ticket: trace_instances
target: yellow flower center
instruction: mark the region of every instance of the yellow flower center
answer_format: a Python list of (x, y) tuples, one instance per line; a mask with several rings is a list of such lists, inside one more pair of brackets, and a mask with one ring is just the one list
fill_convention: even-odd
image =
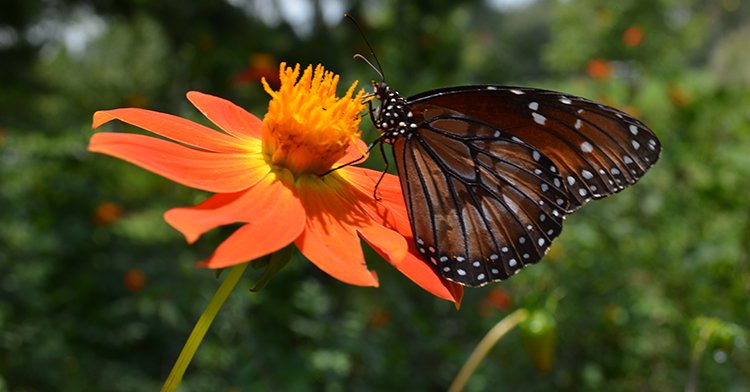
[(359, 126), (361, 119), (360, 115), (365, 109), (364, 89), (354, 94), (357, 83), (351, 85), (344, 96), (340, 98), (335, 97), (339, 76), (325, 70), (323, 66), (318, 65), (313, 72), (312, 66), (308, 66), (300, 76), (300, 66), (286, 67), (286, 63), (280, 63), (280, 89), (274, 92), (263, 78), (264, 89), (272, 96), (268, 111), (263, 120), (263, 151), (273, 165), (283, 166), (296, 175), (307, 173), (320, 174), (330, 169), (335, 162), (344, 156), (347, 145), (360, 136)]

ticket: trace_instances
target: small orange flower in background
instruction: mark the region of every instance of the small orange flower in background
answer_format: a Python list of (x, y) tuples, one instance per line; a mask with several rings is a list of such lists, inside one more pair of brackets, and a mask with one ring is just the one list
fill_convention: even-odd
[(643, 40), (645, 35), (643, 30), (640, 26), (634, 25), (627, 28), (623, 33), (622, 38), (625, 45), (629, 47), (633, 47), (637, 46), (641, 44)]
[(123, 278), (123, 282), (126, 288), (131, 292), (138, 292), (142, 290), (145, 286), (146, 281), (146, 277), (143, 271), (139, 269), (130, 269), (124, 274)]
[(670, 100), (678, 107), (684, 107), (688, 105), (692, 102), (692, 97), (691, 93), (682, 87), (675, 84), (673, 84), (668, 87), (668, 95)]
[(233, 82), (237, 85), (248, 83), (254, 83), (265, 79), (268, 84), (273, 88), (278, 88), (280, 84), (279, 74), (277, 71), (273, 57), (269, 54), (261, 53), (257, 53), (250, 56), (248, 63), (248, 67), (233, 76)]
[(490, 317), (497, 311), (504, 311), (510, 308), (513, 304), (512, 298), (509, 292), (503, 287), (494, 287), (487, 292), (483, 300), (478, 304), (478, 312), (483, 317)]
[(149, 102), (147, 97), (141, 94), (132, 94), (127, 98), (126, 103), (128, 105), (132, 107), (143, 108), (147, 107)]
[(640, 118), (640, 111), (637, 106), (629, 105), (625, 105), (627, 106), (622, 107), (622, 111), (636, 118)]
[(115, 203), (111, 202), (101, 202), (96, 208), (93, 215), (93, 219), (96, 224), (101, 225), (106, 225), (111, 223), (119, 219), (122, 214), (122, 207)]
[(612, 73), (612, 68), (611, 64), (607, 61), (603, 59), (599, 58), (595, 58), (590, 60), (587, 65), (587, 74), (592, 78), (598, 80), (604, 80), (609, 79)]
[(397, 176), (386, 175), (378, 187), (378, 201), (371, 194), (381, 172), (348, 166), (321, 177), (329, 169), (360, 157), (364, 149), (358, 128), (366, 103), (364, 91), (355, 92), (355, 82), (341, 99), (335, 96), (339, 77), (319, 66), (314, 70), (309, 66), (301, 74), (299, 65), (293, 68), (280, 65), (280, 87), (276, 92), (263, 80), (264, 88), (271, 96), (268, 112), (262, 121), (229, 101), (194, 91), (187, 94), (188, 100), (223, 132), (168, 114), (134, 108), (100, 111), (94, 114), (93, 128), (116, 119), (144, 129), (173, 141), (135, 134), (101, 132), (92, 136), (88, 150), (123, 159), (181, 184), (215, 194), (196, 206), (170, 209), (164, 219), (192, 243), (207, 231), (216, 227), (239, 222), (244, 224), (225, 240), (202, 265), (212, 268), (223, 268), (257, 259), (294, 243), (303, 255), (320, 269), (343, 282), (364, 286), (379, 286), (377, 276), (367, 268), (361, 246), (360, 238), (416, 284), (440, 298), (459, 303), (463, 292), (461, 287), (438, 276), (413, 250), (410, 227)]

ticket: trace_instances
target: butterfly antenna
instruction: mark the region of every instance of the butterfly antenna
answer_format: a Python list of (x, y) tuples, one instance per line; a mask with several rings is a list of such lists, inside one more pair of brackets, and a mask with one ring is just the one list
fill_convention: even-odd
[(354, 55), (354, 59), (359, 58), (363, 60), (373, 68), (379, 75), (384, 82), (385, 80), (382, 66), (378, 58), (375, 53), (373, 48), (361, 27), (353, 16), (345, 11), (344, 16), (352, 22), (355, 26), (359, 32), (367, 46), (372, 56), (375, 61), (376, 67), (369, 61), (363, 56), (359, 54)]
[(366, 58), (362, 55), (360, 54), (356, 54), (352, 57), (355, 59), (359, 59), (367, 63), (381, 78), (381, 80), (384, 80), (384, 77), (381, 71), (376, 67)]

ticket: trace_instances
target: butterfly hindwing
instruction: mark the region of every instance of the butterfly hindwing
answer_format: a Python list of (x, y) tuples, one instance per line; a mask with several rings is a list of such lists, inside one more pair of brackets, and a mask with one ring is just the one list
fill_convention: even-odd
[(470, 286), (481, 286), (491, 281), (505, 279), (518, 271), (525, 265), (537, 262), (546, 252), (553, 239), (560, 234), (564, 214), (570, 207), (562, 181), (553, 163), (536, 149), (489, 125), (451, 113), (428, 120), (408, 136), (395, 140), (393, 149), (417, 247), (425, 259), (446, 278)]

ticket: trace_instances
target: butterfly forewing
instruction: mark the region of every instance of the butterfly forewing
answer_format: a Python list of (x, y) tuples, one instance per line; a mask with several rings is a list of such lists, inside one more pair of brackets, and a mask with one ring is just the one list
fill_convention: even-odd
[(547, 90), (494, 86), (468, 86), (431, 91), (408, 99), (408, 105), (413, 111), (439, 114), (441, 110), (457, 112), (469, 118), (480, 119), (503, 131), (512, 135), (537, 148), (555, 163), (573, 201), (572, 209), (577, 208), (591, 198), (600, 198), (619, 191), (638, 180), (658, 159), (661, 149), (658, 139), (643, 123), (622, 111), (578, 97)]

